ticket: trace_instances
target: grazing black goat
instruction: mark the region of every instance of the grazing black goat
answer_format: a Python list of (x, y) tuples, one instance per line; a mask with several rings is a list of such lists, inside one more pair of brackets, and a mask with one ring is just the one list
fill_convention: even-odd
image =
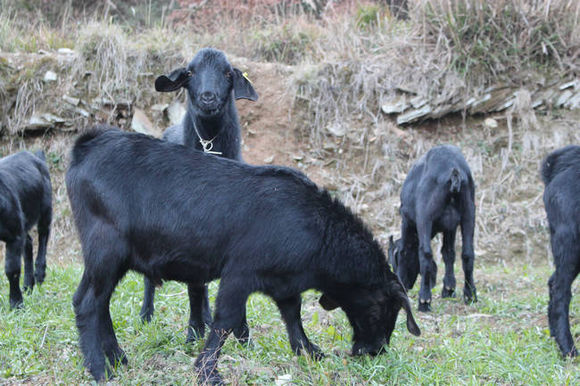
[(549, 297), (548, 316), (550, 332), (555, 339), (563, 355), (573, 357), (578, 355), (570, 330), (569, 309), (572, 295), (571, 290), (572, 283), (580, 272), (580, 230), (579, 226), (580, 210), (580, 146), (570, 145), (557, 150), (549, 154), (542, 163), (541, 173), (545, 188), (543, 198), (549, 224), (551, 245), (555, 267), (555, 271), (548, 281)]
[[(0, 239), (6, 243), (5, 271), (9, 282), (10, 290), (9, 300), (11, 308), (21, 307), (23, 300), (19, 282), (21, 270), (21, 260), (24, 255), (24, 291), (31, 291), (35, 283), (42, 284), (45, 278), (47, 245), (52, 217), (52, 192), (49, 172), (45, 160), (44, 152), (40, 151), (34, 154), (27, 151), (23, 151), (0, 159)], [(32, 239), (28, 233), (36, 224), (39, 238), (37, 256), (33, 274), (33, 252)]]
[[(320, 349), (308, 340), (300, 320), (301, 292), (314, 287), (323, 293), (320, 301), (325, 309), (343, 308), (353, 329), (353, 354), (377, 353), (389, 342), (400, 308), (407, 312), (407, 328), (413, 334), (420, 335), (404, 287), (389, 267), (383, 251), (363, 223), (341, 204), (299, 172), (283, 167), (247, 165), (139, 134), (96, 128), (78, 138), (72, 150), (71, 163), (66, 176), (67, 190), (83, 251), (85, 270), (73, 300), (81, 347), (87, 367), (97, 381), (107, 376), (105, 357), (111, 362), (128, 362), (117, 342), (109, 310), (109, 300), (118, 282), (129, 269), (141, 272), (157, 283), (166, 280), (184, 281), (200, 289), (208, 282), (221, 277), (211, 332), (195, 364), (199, 382), (222, 383), (216, 367), (219, 353), (229, 333), (243, 322), (247, 297), (254, 292), (262, 292), (275, 300), (286, 326), (292, 351), (321, 356)], [(195, 318), (197, 325), (202, 325), (201, 312), (197, 308)]]
[[(188, 98), (187, 112), (181, 124), (169, 127), (162, 137), (167, 141), (184, 145), (232, 159), (241, 160), (241, 138), (239, 121), (234, 99), (244, 98), (254, 101), (258, 99), (257, 93), (242, 72), (231, 65), (223, 52), (210, 48), (204, 48), (198, 52), (187, 67), (174, 70), (168, 75), (162, 75), (156, 79), (155, 86), (157, 91), (168, 92), (177, 90), (183, 87), (187, 90)], [(206, 285), (200, 293), (195, 287), (188, 286), (188, 291), (191, 310), (201, 306), (205, 321), (209, 326), (211, 317)], [(140, 314), (143, 321), (150, 321), (154, 311), (154, 300), (155, 288), (152, 282), (146, 276), (144, 299)], [(236, 330), (235, 335), (243, 340), (248, 338), (248, 330), (245, 322), (240, 330)], [(194, 341), (197, 337), (190, 318), (187, 341)]]
[(391, 235), (388, 253), (391, 264), (406, 288), (412, 288), (420, 272), (422, 279), (419, 294), (419, 311), (431, 311), (431, 289), (435, 286), (437, 267), (434, 261), (430, 241), (438, 233), (443, 233), (443, 244), (441, 250), (446, 269), (443, 284), (442, 297), (451, 297), (455, 295), (456, 281), (454, 273), (456, 227), (461, 226), (462, 240), (462, 259), (465, 278), (464, 297), (465, 303), (478, 301), (473, 278), (474, 252), (473, 242), (475, 218), (474, 183), (469, 166), (458, 148), (449, 144), (432, 148), (413, 165), (402, 187), (400, 213), (402, 217), (401, 239), (394, 241)]

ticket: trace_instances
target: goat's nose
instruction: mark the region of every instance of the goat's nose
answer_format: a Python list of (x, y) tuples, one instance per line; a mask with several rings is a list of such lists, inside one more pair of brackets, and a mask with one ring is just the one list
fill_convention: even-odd
[(200, 94), (200, 99), (202, 102), (207, 104), (215, 102), (216, 98), (215, 94), (211, 92), (207, 91), (204, 92)]

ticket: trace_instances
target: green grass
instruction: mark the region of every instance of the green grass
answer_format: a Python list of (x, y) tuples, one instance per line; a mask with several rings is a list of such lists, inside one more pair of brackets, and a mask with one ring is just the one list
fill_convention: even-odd
[[(541, 265), (493, 265), (480, 263), (475, 271), (480, 301), (474, 306), (465, 306), (457, 299), (439, 299), (439, 286), (434, 292), (433, 312), (429, 314), (414, 313), (423, 332), (419, 338), (411, 335), (405, 330), (404, 317), (400, 317), (389, 349), (385, 354), (375, 357), (352, 358), (348, 355), (351, 345), (351, 329), (342, 311), (325, 312), (317, 304), (318, 295), (314, 290), (304, 293), (303, 320), (307, 333), (328, 355), (318, 362), (306, 357), (295, 357), (290, 350), (284, 327), (274, 303), (263, 295), (252, 295), (247, 305), (252, 341), (246, 348), (229, 337), (222, 352), (218, 368), (226, 381), (236, 384), (271, 384), (279, 376), (290, 373), (293, 384), (488, 384), (577, 384), (580, 380), (577, 362), (561, 359), (547, 328), (547, 281), (551, 268)], [(25, 309), (9, 311), (7, 280), (0, 278), (0, 379), (9, 383), (55, 383), (74, 384), (90, 382), (91, 378), (83, 368), (71, 300), (82, 272), (80, 263), (64, 267), (50, 267), (45, 285), (25, 297)], [(185, 344), (185, 330), (188, 314), (185, 285), (169, 281), (156, 295), (156, 315), (151, 324), (142, 324), (138, 317), (143, 288), (141, 276), (131, 273), (118, 286), (111, 303), (111, 313), (119, 342), (129, 356), (130, 366), (118, 368), (114, 380), (120, 384), (190, 384), (194, 376), (193, 363), (202, 346), (202, 342), (192, 345)], [(580, 333), (580, 318), (575, 316), (580, 304), (578, 296), (573, 299), (571, 310), (574, 336)], [(218, 283), (210, 285), (210, 302), (214, 302)], [(416, 286), (410, 294), (415, 305), (417, 290)]]

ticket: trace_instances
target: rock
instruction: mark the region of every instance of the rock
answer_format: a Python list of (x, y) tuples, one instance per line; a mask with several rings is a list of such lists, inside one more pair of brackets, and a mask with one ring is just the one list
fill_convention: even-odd
[(267, 164), (271, 164), (274, 160), (274, 155), (270, 156), (264, 159), (263, 162)]
[(46, 72), (43, 78), (43, 81), (47, 83), (49, 82), (53, 82), (57, 81), (58, 77), (58, 75), (54, 72), (49, 70), (49, 71)]
[(390, 114), (401, 113), (406, 110), (409, 106), (404, 95), (400, 96), (397, 96), (391, 99), (384, 103), (381, 107), (382, 111), (386, 114)]
[(488, 118), (484, 120), (484, 126), (488, 128), (496, 128), (498, 127), (498, 123), (495, 119), (491, 118)]
[(574, 95), (572, 91), (568, 89), (566, 89), (566, 90), (558, 96), (554, 104), (555, 107), (561, 107)]
[(30, 119), (28, 123), (24, 126), (23, 131), (28, 131), (43, 130), (54, 128), (54, 124), (41, 115), (33, 115)]
[(57, 52), (62, 55), (74, 55), (75, 53), (75, 51), (69, 48), (63, 48), (65, 47), (58, 49)]
[(432, 109), (430, 105), (426, 105), (419, 109), (411, 110), (398, 116), (397, 119), (397, 124), (400, 125), (417, 121), (423, 119), (427, 118), (428, 114), (431, 113)]
[(421, 96), (416, 96), (410, 100), (411, 105), (416, 109), (417, 109), (425, 105), (429, 102), (429, 100)]
[(62, 99), (66, 102), (74, 106), (78, 106), (80, 102), (80, 99), (78, 98), (71, 97), (65, 94), (65, 95), (62, 96)]
[(167, 108), (167, 115), (171, 125), (175, 125), (181, 123), (181, 122), (183, 118), (186, 113), (186, 109), (184, 105), (180, 102), (174, 101)]
[(580, 92), (577, 92), (577, 93), (567, 100), (563, 107), (565, 107), (569, 109), (576, 109), (580, 108)]
[(151, 106), (151, 110), (158, 112), (162, 112), (166, 110), (167, 109), (169, 105), (167, 104), (155, 104)]
[(86, 118), (90, 117), (90, 112), (85, 109), (81, 108), (82, 107), (78, 107), (74, 110), (81, 115)]
[(344, 136), (346, 133), (346, 128), (342, 125), (338, 123), (335, 123), (327, 127), (327, 129), (331, 134), (335, 136), (340, 137)]
[(65, 119), (50, 113), (45, 113), (40, 116), (45, 120), (45, 121), (57, 124), (61, 124), (65, 123), (66, 120)]
[(161, 133), (154, 126), (143, 111), (141, 109), (135, 108), (134, 114), (131, 123), (131, 129), (136, 132), (148, 135), (159, 137)]

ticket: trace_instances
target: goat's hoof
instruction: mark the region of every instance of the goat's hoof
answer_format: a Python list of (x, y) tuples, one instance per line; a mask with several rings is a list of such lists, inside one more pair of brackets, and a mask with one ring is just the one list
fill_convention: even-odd
[(315, 360), (321, 360), (326, 357), (325, 356), (325, 355), (320, 348), (316, 345), (311, 343), (309, 348), (306, 349), (307, 354)]
[(576, 346), (572, 346), (570, 350), (568, 350), (568, 352), (564, 354), (564, 357), (569, 358), (574, 358), (578, 356), (578, 353), (576, 348), (574, 347)]
[(23, 292), (28, 295), (29, 295), (33, 292), (34, 282), (30, 283), (24, 284), (23, 288)]
[(45, 278), (46, 275), (44, 271), (42, 272), (36, 271), (34, 275), (36, 283), (40, 285), (41, 284), (44, 282)]
[(23, 300), (22, 298), (18, 299), (15, 300), (11, 299), (10, 300), (10, 309), (13, 310), (21, 309), (24, 307)]
[(446, 286), (444, 286), (441, 294), (442, 298), (455, 298), (456, 296), (455, 292), (455, 288), (451, 288)]
[(205, 331), (205, 328), (198, 329), (196, 328), (192, 328), (191, 325), (188, 329), (188, 335), (187, 333), (186, 343), (191, 344), (189, 343), (194, 343), (198, 341), (198, 339), (203, 339)]
[(140, 313), (140, 316), (142, 323), (149, 323), (151, 320), (153, 315), (153, 311), (147, 310), (143, 311), (143, 309)]
[(212, 385), (220, 386), (225, 385), (225, 384), (219, 373), (215, 370), (211, 372), (207, 372), (202, 369), (201, 370), (198, 374), (198, 384), (203, 385)]
[(430, 312), (432, 311), (431, 306), (431, 301), (429, 300), (420, 299), (420, 301), (418, 307), (418, 311), (423, 312)]
[(240, 344), (244, 345), (248, 344), (249, 340), (249, 329), (247, 325), (243, 326), (233, 330), (234, 335)]
[(464, 301), (467, 305), (475, 303), (478, 301), (477, 295), (475, 291), (476, 290), (464, 290)]

